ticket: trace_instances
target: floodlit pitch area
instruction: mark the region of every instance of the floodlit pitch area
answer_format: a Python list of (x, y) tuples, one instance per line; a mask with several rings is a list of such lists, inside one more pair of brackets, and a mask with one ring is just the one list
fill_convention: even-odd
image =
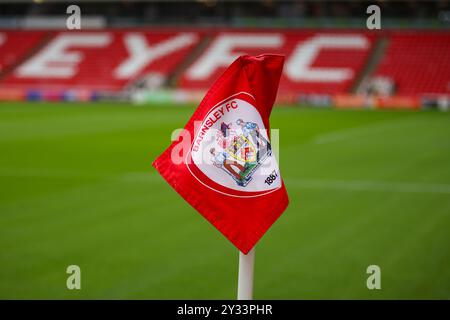
[[(232, 299), (236, 297), (238, 253), (234, 247), (176, 193), (151, 166), (152, 160), (169, 145), (171, 131), (186, 124), (195, 106), (136, 107), (118, 104), (15, 104), (1, 103), (0, 108), (0, 298), (137, 298)], [(271, 118), (272, 127), (280, 129), (281, 153), (280, 165), (291, 200), (290, 206), (258, 244), (255, 269), (255, 299), (354, 298), (450, 298), (450, 114), (431, 112), (336, 111), (276, 107)], [(366, 289), (366, 267), (372, 264), (380, 265), (382, 274), (381, 290)], [(66, 267), (72, 264), (81, 266), (81, 291), (66, 289)], [(235, 208), (244, 214), (249, 208)]]

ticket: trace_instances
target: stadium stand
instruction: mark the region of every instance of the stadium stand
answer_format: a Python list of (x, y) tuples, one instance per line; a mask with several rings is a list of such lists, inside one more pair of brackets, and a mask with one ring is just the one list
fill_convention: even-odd
[(217, 32), (209, 45), (200, 56), (183, 75), (180, 82), (180, 87), (186, 89), (207, 89), (211, 83), (226, 67), (236, 56), (244, 53), (251, 54), (260, 54), (266, 52), (280, 53), (286, 55), (286, 64), (280, 84), (280, 94), (284, 95), (301, 93), (334, 94), (348, 91), (355, 77), (364, 65), (373, 44), (375, 36), (366, 32), (350, 32), (325, 30), (315, 31), (292, 30), (276, 31), (234, 31)]
[[(83, 97), (87, 92), (124, 92), (146, 79), (148, 87), (176, 89), (187, 92), (204, 92), (233, 59), (240, 54), (280, 53), (286, 55), (286, 62), (280, 85), (279, 95), (283, 101), (298, 102), (301, 95), (323, 95), (344, 97), (352, 92), (362, 78), (372, 77), (389, 81), (394, 84), (394, 94), (402, 97), (402, 101), (431, 94), (448, 96), (450, 92), (450, 63), (447, 56), (450, 51), (450, 31), (406, 31), (402, 30), (374, 32), (364, 30), (290, 29), (224, 29), (184, 28), (180, 30), (173, 28), (154, 28), (150, 29), (95, 30), (75, 32), (53, 31), (22, 31), (0, 30), (0, 99), (6, 95), (10, 99), (12, 91), (23, 90), (24, 94), (13, 94), (18, 99), (40, 96), (35, 90), (61, 92), (48, 95), (52, 98), (64, 97), (66, 90), (84, 90)], [(368, 71), (366, 67), (380, 39), (388, 42), (373, 70)]]
[(29, 31), (25, 32), (19, 31), (0, 31), (0, 72), (5, 72), (9, 68), (14, 66), (25, 58), (25, 56), (31, 54), (36, 47), (42, 40), (44, 38), (45, 32), (39, 31)]
[[(96, 90), (108, 90), (117, 91), (122, 89), (130, 82), (149, 72), (160, 74), (164, 77), (168, 77), (181, 62), (198, 41), (200, 37), (199, 33), (184, 33), (168, 30), (139, 32), (131, 30), (129, 31), (50, 32), (45, 44), (40, 44), (41, 48), (20, 65), (3, 76), (0, 85), (8, 87), (42, 89), (46, 88), (61, 89), (71, 89), (78, 88)], [(22, 31), (24, 32), (4, 32), (8, 38), (13, 38), (18, 35), (23, 38), (31, 37), (29, 40), (36, 40), (36, 35), (32, 32)], [(3, 61), (4, 50), (1, 55)]]

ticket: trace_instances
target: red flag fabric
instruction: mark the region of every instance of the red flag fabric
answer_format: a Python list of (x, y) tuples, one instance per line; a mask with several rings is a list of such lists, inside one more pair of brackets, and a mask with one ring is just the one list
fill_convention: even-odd
[(152, 164), (173, 188), (242, 252), (246, 255), (288, 206), (288, 197), (269, 138), (269, 118), (277, 92), (285, 56), (277, 55), (261, 55), (259, 56), (242, 56), (234, 61), (212, 86), (183, 130), (175, 141)]

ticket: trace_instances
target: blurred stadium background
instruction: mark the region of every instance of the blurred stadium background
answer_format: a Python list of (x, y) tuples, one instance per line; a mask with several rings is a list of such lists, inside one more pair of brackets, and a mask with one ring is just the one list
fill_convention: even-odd
[[(371, 298), (450, 298), (450, 115), (446, 112), (450, 106), (450, 1), (150, 1), (1, 1), (0, 13), (0, 298), (168, 298), (233, 299), (236, 293), (238, 255), (234, 247), (187, 204), (151, 168), (151, 161), (168, 146), (173, 129), (182, 127), (209, 86), (238, 54), (282, 53), (287, 56), (271, 127), (280, 129), (280, 162), (292, 205), (259, 243), (256, 258), (255, 297), (263, 299)], [(82, 271), (82, 291), (70, 291), (65, 287), (67, 265), (78, 264)], [(367, 290), (365, 269), (373, 263), (382, 269), (382, 290)], [(66, 30), (66, 8), (73, 3), (81, 8), (81, 31)], [(381, 30), (366, 29), (367, 7), (376, 3), (381, 9)]]

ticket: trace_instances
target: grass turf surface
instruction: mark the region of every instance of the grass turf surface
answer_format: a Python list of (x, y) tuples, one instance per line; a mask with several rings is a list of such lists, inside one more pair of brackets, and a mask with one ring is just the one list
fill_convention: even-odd
[[(87, 104), (3, 104), (0, 109), (0, 298), (150, 298), (234, 299), (236, 294), (238, 256), (236, 249), (202, 217), (178, 196), (151, 166), (151, 161), (169, 145), (172, 129), (184, 126), (194, 107), (134, 107), (127, 105)], [(350, 298), (450, 298), (450, 114), (434, 112), (348, 111), (275, 108), (271, 119), (272, 127), (280, 129), (281, 151), (280, 165), (291, 200), (290, 206), (258, 244), (256, 254), (255, 299)], [(66, 287), (66, 267), (71, 264), (80, 265), (82, 274), (82, 290), (69, 291)], [(382, 273), (382, 290), (369, 291), (366, 287), (366, 267), (372, 264), (380, 265)]]

